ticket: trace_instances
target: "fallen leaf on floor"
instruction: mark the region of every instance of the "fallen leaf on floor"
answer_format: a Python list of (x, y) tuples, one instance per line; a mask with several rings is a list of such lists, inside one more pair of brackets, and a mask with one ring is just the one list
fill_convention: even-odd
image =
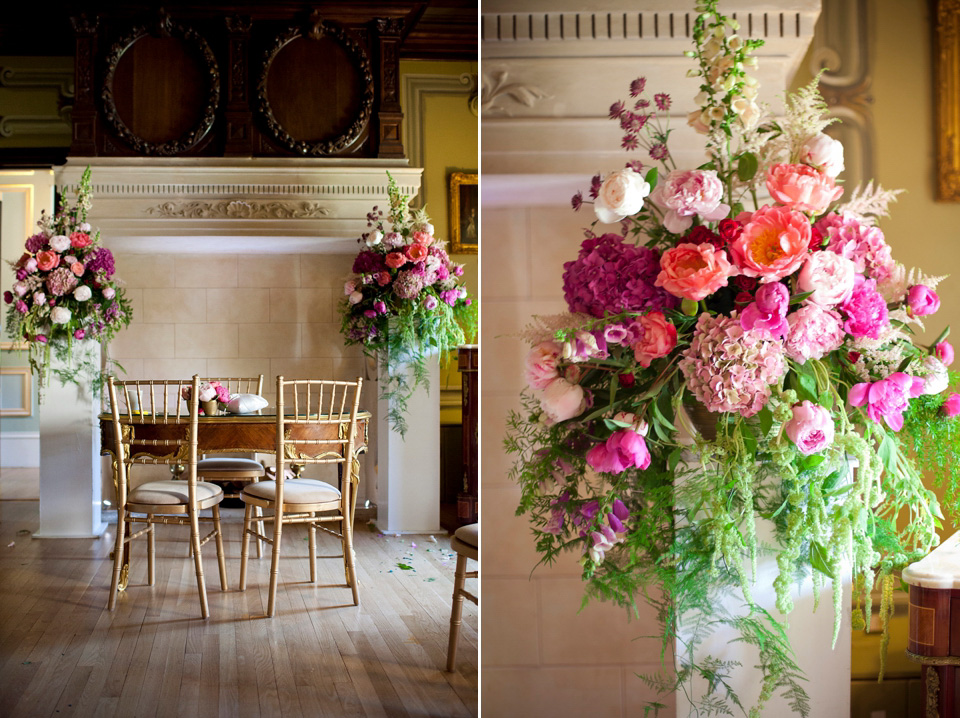
[(19, 536), (20, 535), (30, 535), (30, 531), (26, 529), (22, 529), (17, 532)]
[(396, 566), (402, 570), (414, 570), (412, 566), (409, 565), (404, 563), (397, 563)]
[(15, 542), (11, 542), (6, 546), (9, 547), (13, 547), (15, 544)]

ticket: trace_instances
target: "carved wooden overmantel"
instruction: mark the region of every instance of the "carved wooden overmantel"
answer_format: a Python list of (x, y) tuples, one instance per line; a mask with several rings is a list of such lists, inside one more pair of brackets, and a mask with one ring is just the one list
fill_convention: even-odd
[(403, 158), (399, 88), (399, 64), (402, 41), (423, 12), (422, 3), (384, 1), (377, 3), (326, 4), (314, 7), (273, 4), (238, 6), (232, 13), (215, 6), (187, 6), (153, 10), (112, 9), (73, 19), (77, 50), (75, 71), (76, 89), (71, 156), (131, 157), (140, 156), (167, 157), (196, 156)]

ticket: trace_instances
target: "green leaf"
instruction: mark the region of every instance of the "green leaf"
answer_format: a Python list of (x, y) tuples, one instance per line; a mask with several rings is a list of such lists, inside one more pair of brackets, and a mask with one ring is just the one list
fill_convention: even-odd
[(884, 437), (877, 451), (878, 456), (882, 461), (887, 472), (891, 473), (895, 472), (897, 456), (897, 447), (892, 437), (884, 432)]
[(847, 474), (846, 468), (840, 469), (833, 472), (823, 481), (822, 488), (823, 492), (826, 493), (832, 490), (837, 484), (839, 480)]
[(682, 456), (683, 451), (683, 447), (677, 447), (669, 454), (668, 459), (668, 466), (671, 473), (675, 471), (678, 464)]
[(656, 421), (663, 424), (668, 429), (673, 432), (677, 431), (676, 427), (667, 419), (661, 410), (657, 402), (652, 402), (651, 406), (652, 414)]
[(948, 325), (937, 337), (932, 343), (931, 346), (933, 346), (945, 340), (950, 333), (950, 326)]
[(762, 436), (766, 437), (769, 433), (772, 427), (774, 420), (773, 412), (767, 407), (765, 406), (757, 413), (757, 417)]
[(758, 443), (756, 438), (749, 426), (745, 423), (741, 422), (739, 427), (741, 435), (743, 439), (745, 449), (748, 455), (756, 455)]
[(605, 426), (612, 431), (616, 431), (620, 429), (628, 427), (632, 425), (623, 421), (613, 419), (605, 418), (603, 420)]
[(810, 562), (813, 568), (819, 571), (832, 579), (833, 575), (829, 567), (827, 550), (823, 545), (815, 541), (811, 541), (810, 548)]
[(819, 397), (818, 404), (829, 410), (833, 408), (834, 402), (834, 398), (833, 394), (829, 390), (825, 390), (820, 393)]
[(798, 304), (802, 302), (807, 298), (812, 295), (812, 291), (808, 292), (804, 292), (794, 295), (790, 298), (789, 305), (794, 305)]
[(645, 175), (644, 180), (650, 185), (651, 191), (655, 188), (658, 180), (658, 170), (656, 167), (652, 167)]
[(816, 454), (818, 455), (811, 455), (806, 457), (801, 461), (800, 468), (804, 471), (808, 471), (817, 468), (826, 458), (822, 455)]
[(743, 182), (748, 182), (755, 176), (758, 169), (758, 161), (756, 156), (750, 152), (746, 152), (739, 156), (737, 164), (737, 174), (739, 179)]
[(797, 375), (798, 383), (798, 393), (801, 399), (806, 399), (816, 403), (818, 398), (816, 377), (813, 374), (804, 372)]

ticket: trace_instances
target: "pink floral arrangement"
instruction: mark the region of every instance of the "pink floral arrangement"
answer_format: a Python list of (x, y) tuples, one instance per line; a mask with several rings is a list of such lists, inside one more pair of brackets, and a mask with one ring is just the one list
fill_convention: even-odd
[[(198, 396), (198, 402), (216, 401), (221, 404), (227, 404), (231, 399), (231, 395), (227, 388), (217, 381), (210, 382), (202, 382), (199, 387)], [(190, 401), (192, 394), (192, 387), (187, 386), (181, 389), (181, 395), (184, 400)]]
[[(51, 349), (67, 366), (71, 359), (72, 341), (91, 340), (106, 343), (121, 329), (129, 324), (132, 310), (114, 274), (115, 266), (111, 251), (101, 245), (99, 231), (95, 232), (86, 220), (91, 205), (90, 172), (88, 167), (80, 180), (75, 204), (71, 205), (63, 198), (56, 216), (43, 215), (38, 224), (40, 231), (27, 238), (23, 255), (10, 264), (16, 278), (12, 289), (3, 293), (3, 300), (7, 305), (6, 328), (10, 336), (22, 339), (28, 345), (31, 366), (44, 383), (50, 363)], [(99, 366), (78, 367), (76, 374), (90, 373), (99, 379)], [(61, 369), (60, 378), (76, 378)]]
[[(578, 212), (592, 204), (595, 216), (577, 257), (564, 265), (563, 290), (570, 313), (535, 319), (522, 335), (531, 343), (521, 410), (510, 414), (507, 447), (517, 458), (512, 475), (524, 488), (519, 511), (529, 515), (544, 562), (571, 548), (579, 552), (589, 593), (631, 606), (639, 594), (670, 597), (658, 604), (666, 638), (676, 634), (677, 606), (702, 611), (705, 623), (725, 620), (711, 614), (712, 599), (698, 575), (740, 594), (750, 616), (767, 613), (752, 603), (749, 575), (757, 575), (757, 520), (774, 520), (779, 573), (774, 582), (780, 615), (790, 613), (794, 578), (805, 571), (834, 585), (836, 627), (849, 600), (840, 596), (852, 580), (867, 615), (871, 588), (881, 586), (888, 613), (895, 572), (936, 545), (940, 504), (923, 482), (921, 466), (946, 484), (946, 509), (960, 517), (960, 483), (953, 471), (960, 453), (960, 395), (949, 390), (954, 352), (944, 333), (923, 342), (924, 322), (939, 310), (938, 278), (896, 262), (878, 224), (897, 195), (872, 184), (851, 192), (837, 180), (844, 167), (843, 146), (823, 131), (831, 123), (815, 83), (788, 97), (784, 118), (773, 118), (759, 102), (751, 54), (762, 42), (740, 38), (735, 21), (718, 13), (715, 0), (700, 0), (693, 35), (701, 90), (687, 123), (705, 138), (707, 160), (696, 169), (677, 168), (669, 148), (671, 97), (663, 92), (647, 97), (644, 77), (630, 84), (630, 100), (614, 102), (609, 115), (624, 131), (622, 147), (632, 154), (622, 169), (594, 177), (586, 194), (578, 192), (570, 204)], [(765, 667), (766, 695), (777, 687), (802, 694), (787, 646)], [(862, 627), (869, 619), (859, 608), (852, 623)], [(673, 688), (699, 669), (688, 665)], [(742, 639), (759, 645), (770, 639), (747, 634)]]

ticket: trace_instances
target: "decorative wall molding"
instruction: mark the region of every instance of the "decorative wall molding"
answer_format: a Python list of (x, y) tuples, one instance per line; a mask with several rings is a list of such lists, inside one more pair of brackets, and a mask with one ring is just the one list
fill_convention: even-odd
[(17, 135), (69, 135), (71, 118), (70, 113), (71, 107), (67, 106), (60, 113), (59, 117), (40, 115), (12, 115), (0, 116), (0, 137), (7, 138)]
[(74, 98), (74, 72), (72, 67), (66, 68), (55, 68), (21, 67), (7, 65), (0, 67), (0, 86), (30, 89), (35, 88), (57, 88), (58, 93), (61, 98)]
[(0, 467), (7, 468), (29, 468), (40, 467), (39, 432), (1, 432), (0, 437)]
[(424, 118), (426, 110), (426, 99), (428, 95), (462, 95), (476, 116), (477, 94), (477, 78), (476, 74), (464, 73), (459, 76), (409, 73), (402, 76), (401, 100), (405, 118), (403, 143), (412, 166), (420, 167), (424, 166), (424, 157), (425, 133)]
[(267, 202), (248, 200), (226, 200), (224, 201), (172, 201), (146, 208), (145, 212), (151, 215), (174, 218), (233, 219), (306, 219), (323, 217), (330, 214), (330, 210), (316, 203), (306, 202)]
[(510, 116), (510, 102), (522, 105), (528, 108), (534, 107), (539, 101), (549, 97), (547, 93), (538, 87), (520, 82), (508, 82), (509, 73), (505, 70), (501, 70), (490, 75), (483, 74), (482, 81), (482, 105), (483, 111)]

